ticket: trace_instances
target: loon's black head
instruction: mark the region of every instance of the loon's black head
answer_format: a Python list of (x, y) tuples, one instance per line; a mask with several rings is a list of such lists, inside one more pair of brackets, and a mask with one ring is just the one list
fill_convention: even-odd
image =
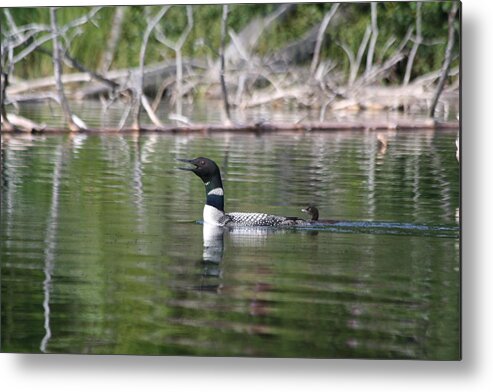
[(215, 162), (207, 158), (201, 157), (193, 159), (177, 159), (178, 161), (185, 162), (192, 164), (195, 167), (191, 167), (185, 168), (181, 167), (178, 169), (190, 171), (194, 172), (197, 176), (201, 178), (204, 183), (208, 183), (218, 177), (220, 178), (220, 170)]
[(224, 193), (219, 168), (215, 162), (207, 158), (201, 157), (193, 159), (178, 159), (178, 161), (189, 163), (195, 167), (181, 168), (178, 169), (194, 172), (202, 180), (205, 186), (206, 196), (206, 205), (204, 211), (208, 211), (207, 206), (214, 207), (220, 214), (212, 217), (204, 215), (204, 221), (216, 222), (224, 213)]
[(319, 216), (319, 212), (317, 208), (313, 205), (309, 205), (308, 207), (302, 209), (301, 211), (309, 214), (310, 216), (311, 214), (311, 220), (315, 221), (318, 220)]
[(223, 188), (221, 179), (220, 170), (216, 163), (214, 161), (204, 157), (199, 157), (194, 159), (178, 159), (178, 161), (185, 162), (192, 164), (194, 167), (190, 168), (186, 168), (180, 167), (181, 170), (185, 170), (194, 172), (203, 182), (205, 186), (206, 194), (215, 189), (219, 188)]

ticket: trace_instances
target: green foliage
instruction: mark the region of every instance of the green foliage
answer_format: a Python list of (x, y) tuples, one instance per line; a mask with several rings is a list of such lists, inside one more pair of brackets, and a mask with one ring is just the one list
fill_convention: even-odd
[[(339, 44), (344, 43), (356, 54), (365, 31), (370, 22), (370, 3), (343, 3), (336, 14), (340, 22), (329, 25), (321, 58), (331, 58), (347, 73), (350, 63)], [(447, 37), (447, 18), (451, 2), (424, 2), (422, 8), (422, 27), (424, 42), (420, 47), (413, 67), (413, 77), (439, 68), (443, 59)], [(324, 14), (329, 11), (334, 3), (311, 3), (299, 5), (278, 23), (274, 25), (261, 36), (256, 50), (259, 55), (267, 55), (300, 38), (323, 19)], [(71, 55), (90, 68), (95, 70), (99, 67), (110, 36), (115, 7), (103, 7), (92, 21), (76, 29), (72, 29), (67, 36)], [(380, 2), (377, 7), (379, 32), (374, 60), (381, 63), (398, 46), (409, 28), (415, 25), (416, 2)], [(194, 26), (183, 48), (183, 56), (188, 57), (216, 57), (220, 41), (220, 24), (223, 5), (201, 5), (193, 7)], [(149, 17), (156, 14), (160, 6), (128, 6), (124, 19), (121, 38), (116, 51), (113, 69), (137, 66), (141, 41)], [(278, 4), (231, 4), (229, 8), (228, 24), (230, 29), (238, 33), (254, 18), (267, 15), (275, 10)], [(52, 58), (38, 51), (33, 53), (16, 66), (14, 73), (16, 77), (28, 78), (52, 75)], [(161, 29), (170, 40), (177, 41), (187, 23), (185, 6), (176, 5), (170, 8), (161, 22)], [(9, 10), (18, 26), (36, 23), (50, 25), (49, 8), (14, 8)], [(174, 51), (164, 46), (151, 36), (148, 46), (146, 62), (151, 63), (175, 57)], [(62, 26), (88, 13), (91, 7), (61, 7), (58, 11), (58, 25)], [(405, 61), (396, 66), (396, 78), (401, 78), (405, 68)], [(385, 43), (394, 36), (396, 41), (387, 52), (383, 52)], [(2, 26), (6, 25), (5, 15), (1, 13), (0, 20)], [(51, 50), (51, 42), (43, 44), (44, 49)], [(457, 56), (459, 50), (457, 44), (454, 49)], [(413, 43), (407, 43), (408, 50)]]

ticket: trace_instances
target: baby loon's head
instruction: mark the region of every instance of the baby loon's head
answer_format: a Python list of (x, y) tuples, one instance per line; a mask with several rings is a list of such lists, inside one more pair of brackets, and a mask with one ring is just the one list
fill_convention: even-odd
[(315, 221), (318, 220), (319, 216), (319, 212), (317, 208), (315, 206), (311, 205), (310, 205), (307, 207), (302, 209), (301, 211), (307, 213), (311, 216), (311, 220)]
[(215, 162), (207, 158), (201, 157), (193, 159), (177, 159), (178, 161), (185, 162), (192, 164), (195, 167), (191, 167), (185, 168), (181, 167), (178, 169), (184, 170), (191, 171), (195, 173), (204, 183), (208, 183), (215, 178), (220, 177), (220, 170)]

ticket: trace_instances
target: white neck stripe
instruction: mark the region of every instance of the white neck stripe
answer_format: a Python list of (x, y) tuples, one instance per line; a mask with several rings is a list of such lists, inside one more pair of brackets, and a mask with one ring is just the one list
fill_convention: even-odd
[(218, 187), (213, 189), (206, 194), (211, 195), (216, 195), (223, 196), (224, 194), (224, 192), (222, 188)]

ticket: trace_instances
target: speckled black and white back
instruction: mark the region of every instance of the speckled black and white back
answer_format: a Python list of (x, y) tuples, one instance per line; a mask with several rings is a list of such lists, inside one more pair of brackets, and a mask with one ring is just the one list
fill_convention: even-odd
[(305, 221), (297, 218), (292, 218), (281, 216), (272, 215), (263, 213), (254, 213), (234, 212), (225, 214), (222, 223), (227, 226), (285, 226), (301, 224)]

